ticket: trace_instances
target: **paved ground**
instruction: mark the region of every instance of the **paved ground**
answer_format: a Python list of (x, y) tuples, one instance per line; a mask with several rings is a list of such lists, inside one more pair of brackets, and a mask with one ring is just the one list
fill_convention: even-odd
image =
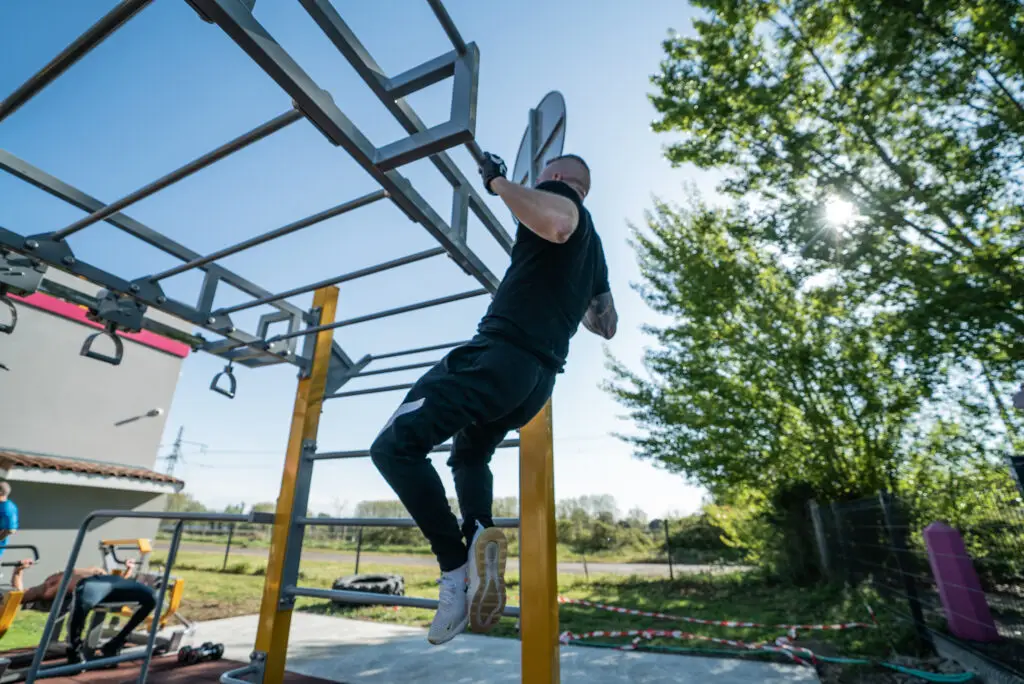
[[(400, 682), (462, 684), (520, 683), (520, 643), (516, 640), (464, 634), (444, 646), (430, 646), (425, 639), (425, 629), (350, 620), (297, 612), (293, 614), (287, 666), (292, 672), (349, 684), (378, 684)], [(561, 648), (561, 684), (706, 684), (766, 684), (813, 683), (819, 681), (813, 668), (739, 660), (628, 652), (578, 647)], [(256, 615), (200, 623), (193, 642), (211, 641), (225, 643), (225, 658), (246, 661), (255, 638), (257, 619)]]
[[(588, 563), (589, 573), (596, 574), (637, 575), (648, 577), (669, 577), (669, 565), (660, 563), (601, 563)], [(432, 557), (421, 555), (402, 556), (364, 552), (361, 556), (361, 563), (421, 566), (426, 567), (436, 566), (436, 562)], [(314, 549), (303, 549), (303, 560), (334, 562), (341, 564), (350, 564), (354, 570), (355, 553)], [(700, 573), (730, 571), (742, 568), (736, 566), (680, 565), (673, 565), (674, 571), (682, 573)], [(223, 556), (224, 551), (223, 547), (208, 544), (183, 542), (180, 551), (207, 553)], [(236, 547), (231, 549), (231, 558), (248, 557), (265, 557), (268, 549), (260, 548), (244, 548)], [(580, 562), (560, 562), (558, 568), (561, 573), (584, 575), (584, 565)], [(509, 571), (519, 572), (518, 558), (509, 558), (508, 567)], [(166, 550), (168, 545), (165, 540), (153, 545), (156, 550)]]

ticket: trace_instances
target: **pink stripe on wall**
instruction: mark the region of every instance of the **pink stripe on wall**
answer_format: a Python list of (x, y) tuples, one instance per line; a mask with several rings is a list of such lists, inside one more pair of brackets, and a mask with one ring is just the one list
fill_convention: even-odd
[[(34, 308), (74, 321), (93, 328), (102, 330), (103, 326), (87, 318), (85, 309), (77, 305), (38, 292), (25, 297), (11, 295), (11, 299), (16, 300)], [(191, 349), (188, 345), (164, 337), (149, 331), (144, 330), (137, 333), (119, 332), (118, 336), (181, 358), (187, 357)]]

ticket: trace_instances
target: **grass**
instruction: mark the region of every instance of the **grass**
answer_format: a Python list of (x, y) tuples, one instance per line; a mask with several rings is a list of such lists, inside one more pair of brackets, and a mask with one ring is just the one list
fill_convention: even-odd
[[(604, 551), (586, 555), (587, 563), (667, 563), (667, 558), (663, 547), (653, 547), (648, 549), (629, 549), (614, 551)], [(373, 545), (364, 543), (362, 551), (369, 554), (395, 556), (432, 556), (432, 552), (427, 545)], [(674, 549), (672, 562), (680, 564), (723, 564), (720, 554), (682, 549)], [(305, 539), (303, 548), (331, 552), (356, 553), (356, 543), (337, 540), (327, 540)], [(195, 535), (183, 534), (182, 541), (192, 545), (200, 544), (210, 548), (210, 552), (223, 551), (227, 542), (227, 536)], [(241, 538), (237, 536), (232, 540), (232, 548), (269, 549), (269, 541), (261, 538)], [(566, 545), (560, 544), (557, 550), (558, 559), (563, 562), (581, 562), (583, 557)], [(519, 557), (519, 547), (513, 542), (509, 547), (509, 557)], [(158, 541), (169, 542), (170, 536), (162, 533), (157, 536)]]
[[(779, 584), (754, 572), (721, 574), (686, 574), (674, 580), (592, 574), (589, 582), (580, 575), (559, 575), (560, 593), (564, 596), (626, 607), (718, 620), (737, 620), (771, 624), (870, 621), (863, 602), (865, 596), (834, 587), (800, 588)], [(232, 562), (225, 573), (221, 571), (222, 556), (213, 553), (181, 552), (173, 573), (186, 581), (182, 613), (197, 621), (258, 613), (266, 565), (263, 558)], [(620, 614), (578, 606), (561, 605), (560, 628), (578, 633), (597, 630), (656, 629), (680, 629), (702, 635), (749, 641), (773, 640), (783, 633), (779, 628), (741, 629), (686, 624)], [(801, 633), (799, 643), (823, 655), (859, 655), (883, 659), (893, 651), (911, 653), (909, 632), (898, 625), (883, 624), (881, 629)], [(333, 616), (426, 627), (433, 616), (429, 610), (375, 606), (336, 606), (328, 601), (302, 598), (297, 601), (297, 610)], [(436, 571), (431, 568), (367, 563), (362, 569), (368, 573), (395, 573), (404, 576), (407, 595), (437, 598)], [(4, 649), (36, 644), (46, 616), (42, 614), (22, 613), (4, 640)], [(333, 562), (303, 562), (300, 585), (328, 589), (336, 578), (350, 570)], [(696, 641), (656, 641), (655, 645), (704, 649), (722, 649), (720, 645)], [(492, 634), (496, 636), (517, 637), (515, 620), (504, 619)], [(510, 604), (518, 605), (519, 576), (510, 572), (507, 577)], [(155, 566), (163, 559), (154, 553)], [(621, 638), (603, 643), (625, 643)]]

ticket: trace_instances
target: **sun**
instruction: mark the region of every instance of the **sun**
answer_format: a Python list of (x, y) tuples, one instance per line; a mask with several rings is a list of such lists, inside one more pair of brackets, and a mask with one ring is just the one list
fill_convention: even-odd
[(826, 223), (835, 228), (843, 228), (848, 226), (854, 222), (860, 217), (855, 204), (836, 196), (831, 196), (826, 200), (824, 210)]

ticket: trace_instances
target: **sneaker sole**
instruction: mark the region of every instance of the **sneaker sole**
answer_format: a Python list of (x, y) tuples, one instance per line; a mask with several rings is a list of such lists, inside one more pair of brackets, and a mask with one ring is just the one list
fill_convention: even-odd
[(489, 632), (499, 620), (506, 605), (506, 590), (504, 578), (507, 556), (507, 539), (499, 528), (489, 528), (482, 531), (476, 539), (473, 562), (471, 566), (474, 571), (471, 577), (469, 611), (470, 624), (474, 632)]

